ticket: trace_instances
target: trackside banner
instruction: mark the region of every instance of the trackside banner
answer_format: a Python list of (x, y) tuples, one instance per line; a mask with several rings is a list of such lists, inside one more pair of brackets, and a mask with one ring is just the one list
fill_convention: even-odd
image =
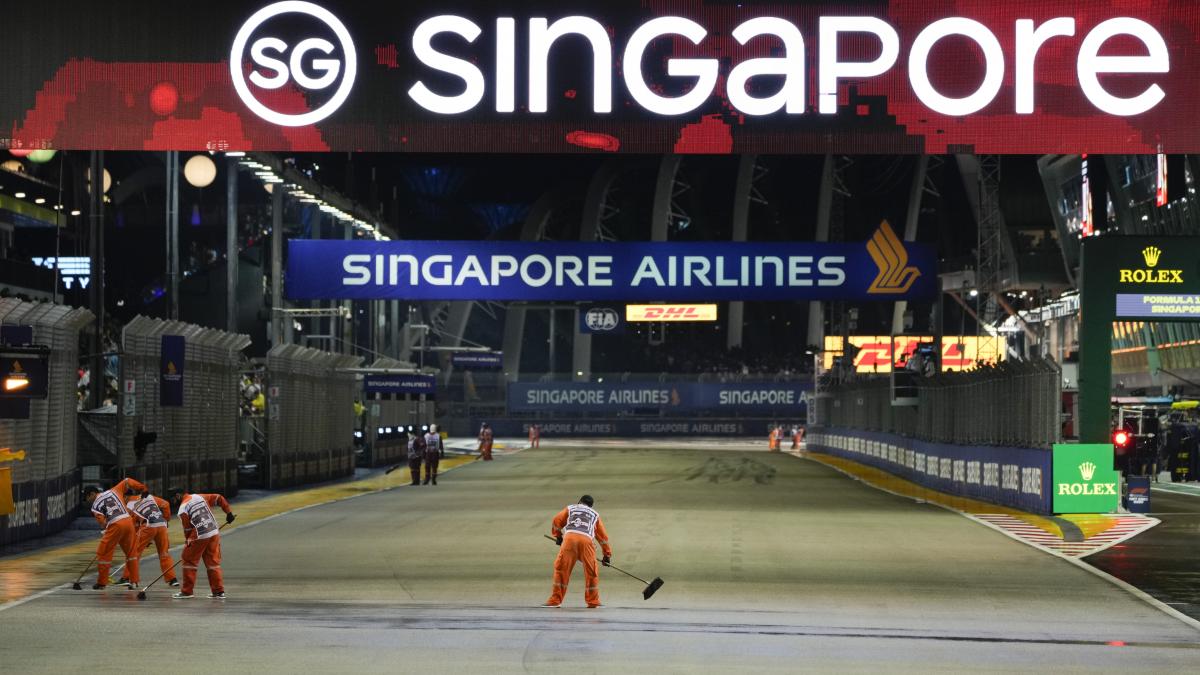
[(879, 300), (924, 299), (936, 292), (937, 270), (933, 247), (901, 242), (888, 227), (867, 243), (671, 243), (491, 242), (290, 240), (286, 291), (292, 300), (329, 299), (639, 301), (796, 300)]
[(1193, 0), (802, 0), (736, 3), (731, 0), (668, 0), (367, 2), (360, 0), (211, 0), (192, 2), (41, 0), (5, 2), (0, 62), (14, 65), (0, 70), (0, 147), (26, 152), (43, 149), (564, 153), (844, 153), (848, 154), (1047, 153), (1199, 153), (1200, 4)]
[(792, 414), (796, 419), (802, 419), (811, 393), (811, 385), (806, 383), (741, 382), (737, 383), (669, 383), (647, 382), (597, 383), (520, 383), (508, 384), (508, 412), (573, 413), (614, 412), (637, 410), (659, 410), (666, 414), (693, 411), (724, 411), (730, 416), (758, 413)]

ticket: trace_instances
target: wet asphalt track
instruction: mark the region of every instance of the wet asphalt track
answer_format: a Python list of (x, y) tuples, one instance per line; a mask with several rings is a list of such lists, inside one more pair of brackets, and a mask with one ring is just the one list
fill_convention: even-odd
[[(232, 532), (223, 542), (229, 601), (170, 601), (168, 588), (156, 588), (143, 604), (132, 593), (60, 591), (0, 612), (0, 660), (6, 673), (104, 672), (168, 668), (172, 672), (531, 672), (535, 673), (829, 671), (1194, 671), (1200, 668), (1200, 633), (1085, 571), (952, 513), (875, 491), (817, 464), (786, 455), (714, 450), (611, 449), (539, 450), (470, 465), (446, 475), (438, 487), (407, 488), (296, 512)], [(667, 583), (650, 602), (641, 600), (641, 584), (602, 570), (603, 609), (583, 609), (581, 572), (577, 570), (564, 609), (539, 609), (548, 592), (554, 547), (542, 538), (552, 514), (584, 492), (592, 493), (612, 537), (616, 563), (647, 578), (660, 574)]]

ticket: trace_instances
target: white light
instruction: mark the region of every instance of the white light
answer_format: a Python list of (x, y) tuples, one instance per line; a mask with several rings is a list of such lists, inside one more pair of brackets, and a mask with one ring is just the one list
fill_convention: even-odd
[(46, 199), (44, 198), (39, 197), (34, 200), (34, 203), (39, 205), (44, 204), (46, 203)]
[(237, 151), (235, 152), (226, 152), (225, 155), (227, 157), (232, 157), (236, 158), (245, 157), (246, 153), (244, 152)]
[(81, 215), (81, 211), (79, 210), (72, 210), (70, 213), (71, 216), (79, 216)]
[[(1163, 37), (1145, 21), (1126, 17), (1110, 19), (1099, 24), (1087, 35), (1081, 44), (1077, 62), (1077, 74), (1080, 86), (1091, 103), (1099, 109), (1112, 115), (1127, 116), (1141, 114), (1156, 106), (1166, 95), (1158, 84), (1154, 84), (1135, 97), (1125, 98), (1112, 95), (1101, 85), (1097, 76), (1101, 73), (1167, 73), (1170, 67), (1169, 56)], [(1106, 41), (1118, 35), (1129, 35), (1141, 41), (1148, 51), (1147, 56), (1099, 56), (1099, 52)]]
[(188, 183), (194, 187), (201, 188), (207, 187), (213, 183), (217, 174), (217, 169), (215, 164), (209, 156), (201, 154), (197, 154), (188, 159), (184, 167), (184, 176)]
[[(736, 65), (729, 74), (727, 88), (730, 102), (738, 110), (749, 115), (768, 115), (784, 109), (791, 114), (803, 114), (805, 105), (804, 64), (805, 48), (802, 33), (789, 21), (772, 17), (760, 17), (745, 22), (734, 29), (732, 36), (742, 45), (759, 36), (770, 35), (779, 38), (784, 44), (785, 56), (778, 58), (761, 58), (751, 59)], [(784, 84), (778, 93), (765, 98), (758, 98), (748, 95), (747, 85), (751, 79), (757, 76), (773, 76), (784, 75)]]
[[(111, 175), (107, 169), (102, 169), (102, 177), (103, 191), (106, 195), (112, 184), (112, 179)], [(85, 180), (87, 180), (89, 192), (90, 190), (90, 168), (85, 170)]]
[[(995, 35), (984, 25), (976, 21), (960, 17), (954, 17), (935, 21), (923, 30), (914, 41), (910, 52), (908, 70), (913, 91), (922, 102), (933, 111), (950, 116), (964, 116), (974, 113), (988, 105), (995, 97), (1003, 84), (1004, 74), (1004, 53)], [(957, 98), (946, 97), (935, 90), (929, 78), (927, 64), (929, 55), (936, 43), (949, 35), (962, 35), (974, 41), (984, 53), (985, 70), (983, 81), (975, 92), (965, 97)]]
[(969, 296), (973, 298), (978, 296), (979, 294), (978, 290), (973, 289), (969, 292)]
[(413, 50), (419, 60), (428, 67), (448, 73), (463, 80), (465, 87), (463, 93), (453, 96), (445, 96), (433, 93), (421, 80), (408, 90), (409, 96), (423, 108), (437, 114), (457, 114), (469, 111), (481, 101), (485, 92), (485, 83), (483, 75), (477, 67), (465, 60), (449, 56), (435, 50), (432, 45), (433, 37), (441, 33), (454, 33), (472, 44), (482, 32), (481, 28), (469, 20), (459, 16), (438, 16), (422, 22), (413, 34), (412, 43)]
[(22, 192), (16, 192), (14, 196), (19, 199), (23, 199), (26, 197), (26, 193)]
[[(358, 60), (355, 45), (346, 27), (334, 14), (315, 4), (298, 0), (286, 0), (268, 6), (253, 14), (236, 34), (229, 57), (230, 71), (236, 92), (246, 106), (263, 119), (281, 126), (296, 127), (312, 125), (330, 116), (345, 102), (353, 88)], [(254, 32), (264, 23), (277, 16), (290, 13), (307, 14), (324, 23), (334, 33), (341, 45), (345, 61), (345, 73), (336, 92), (324, 105), (304, 114), (290, 115), (279, 113), (262, 104), (249, 90), (244, 67), (247, 43)], [(302, 54), (315, 46), (313, 42), (303, 41), (292, 54), (292, 73), (285, 72), (288, 66), (276, 59), (266, 57), (263, 48), (279, 45), (275, 38), (264, 38), (256, 42), (251, 55), (256, 64), (279, 73), (286, 80), (289, 74), (301, 85), (319, 83), (328, 88), (334, 78), (324, 77), (314, 80), (305, 76), (297, 66)], [(327, 72), (332, 68), (330, 60), (314, 60), (313, 66)]]
[[(821, 17), (819, 23), (819, 112), (823, 114), (833, 114), (837, 112), (837, 84), (839, 79), (873, 77), (884, 73), (894, 65), (899, 53), (899, 39), (895, 29), (880, 19), (864, 16), (846, 16), (842, 17)], [(880, 56), (869, 62), (838, 62), (838, 34), (851, 32), (872, 34), (879, 39), (881, 46)]]
[(531, 18), (529, 22), (529, 110), (533, 113), (547, 113), (547, 89), (549, 52), (555, 41), (568, 35), (579, 35), (584, 37), (592, 47), (594, 92), (593, 110), (597, 113), (609, 113), (612, 109), (612, 48), (606, 28), (594, 19), (581, 16), (570, 16), (558, 20), (548, 26), (546, 18)]
[(1051, 38), (1059, 36), (1073, 36), (1075, 32), (1075, 19), (1068, 17), (1058, 17), (1034, 28), (1034, 21), (1027, 19), (1016, 20), (1015, 112), (1019, 114), (1030, 114), (1034, 112), (1034, 70), (1037, 53), (1041, 46)]
[(631, 37), (624, 52), (623, 69), (627, 88), (637, 103), (649, 111), (660, 115), (673, 116), (687, 114), (700, 107), (711, 96), (718, 77), (718, 62), (714, 59), (681, 59), (671, 58), (667, 60), (667, 74), (672, 77), (696, 77), (697, 81), (691, 91), (678, 97), (664, 97), (652, 91), (645, 81), (642, 71), (642, 64), (645, 51), (653, 40), (668, 35), (681, 35), (697, 45), (707, 36), (707, 31), (699, 24), (689, 19), (678, 17), (662, 17), (651, 20), (637, 29)]

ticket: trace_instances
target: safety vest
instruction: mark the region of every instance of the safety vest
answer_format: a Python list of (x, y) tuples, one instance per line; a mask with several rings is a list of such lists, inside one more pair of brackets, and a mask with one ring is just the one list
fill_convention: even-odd
[(563, 529), (566, 532), (572, 532), (585, 535), (594, 540), (596, 524), (599, 520), (599, 516), (596, 511), (582, 504), (575, 504), (567, 507), (568, 512), (567, 521)]
[(218, 535), (219, 527), (211, 509), (203, 497), (196, 495), (190, 495), (189, 499), (181, 505), (179, 512), (188, 516), (191, 526), (194, 530), (196, 539), (207, 539)]
[(105, 518), (106, 526), (130, 518), (128, 511), (118, 495), (112, 490), (106, 490), (99, 495), (95, 500), (91, 508), (92, 512), (100, 515)]
[(129, 502), (129, 509), (136, 513), (145, 520), (145, 527), (156, 527), (167, 528), (167, 523), (164, 515), (153, 497), (147, 497), (140, 500)]
[(426, 446), (425, 453), (428, 454), (439, 455), (441, 448), (441, 437), (436, 433), (430, 432), (425, 434), (424, 438)]

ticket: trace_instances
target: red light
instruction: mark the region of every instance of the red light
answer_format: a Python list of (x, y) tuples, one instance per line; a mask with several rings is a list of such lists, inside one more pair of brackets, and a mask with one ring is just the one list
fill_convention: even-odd
[(1124, 447), (1128, 445), (1131, 439), (1130, 434), (1124, 430), (1119, 430), (1113, 433), (1113, 444), (1119, 447)]

